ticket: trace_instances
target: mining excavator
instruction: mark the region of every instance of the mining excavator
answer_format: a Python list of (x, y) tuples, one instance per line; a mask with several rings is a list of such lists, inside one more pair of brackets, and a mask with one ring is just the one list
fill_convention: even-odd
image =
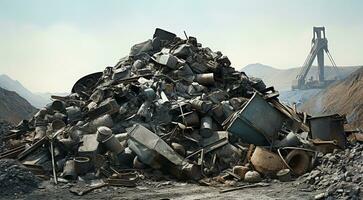
[[(331, 55), (328, 49), (328, 41), (325, 34), (325, 27), (313, 27), (313, 32), (312, 47), (299, 73), (294, 81), (293, 80), (292, 87), (293, 90), (302, 89), (323, 88), (340, 78), (339, 71), (332, 56)], [(325, 80), (324, 70), (325, 66), (324, 65), (324, 51), (331, 62), (333, 67), (337, 74), (336, 80)], [(310, 69), (316, 57), (317, 57), (318, 69), (318, 80), (314, 80), (311, 76), (307, 81), (307, 76)]]

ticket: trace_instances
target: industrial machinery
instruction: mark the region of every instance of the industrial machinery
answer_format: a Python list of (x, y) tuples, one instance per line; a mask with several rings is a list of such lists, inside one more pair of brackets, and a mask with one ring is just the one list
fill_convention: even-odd
[[(325, 35), (325, 27), (313, 27), (313, 32), (312, 47), (309, 54), (306, 59), (299, 73), (296, 78), (292, 84), (292, 89), (302, 89), (319, 88), (323, 88), (336, 80), (325, 80), (324, 71), (325, 66), (324, 65), (324, 51), (328, 57), (331, 62), (333, 67), (337, 74), (337, 79), (341, 78), (340, 77), (338, 69), (328, 49), (328, 41)], [(313, 76), (307, 80), (307, 76), (310, 69), (316, 57), (317, 57), (318, 69), (318, 79), (314, 81)]]

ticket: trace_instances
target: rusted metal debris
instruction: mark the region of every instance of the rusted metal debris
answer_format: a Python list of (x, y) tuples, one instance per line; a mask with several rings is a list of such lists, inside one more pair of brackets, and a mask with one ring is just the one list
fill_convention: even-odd
[[(53, 96), (54, 102), (39, 110), (29, 121), (24, 121), (14, 130), (4, 137), (9, 142), (19, 141), (22, 145), (15, 147), (8, 145), (8, 151), (0, 155), (2, 157), (14, 157), (41, 174), (64, 179), (75, 180), (79, 176), (91, 174), (97, 179), (105, 179), (104, 183), (85, 190), (74, 190), (80, 195), (96, 188), (108, 185), (135, 186), (137, 179), (132, 180), (120, 178), (120, 171), (126, 169), (141, 172), (147, 169), (157, 170), (180, 179), (199, 180), (204, 179), (202, 183), (207, 184), (209, 178), (225, 174), (232, 179), (243, 180), (246, 173), (256, 175), (276, 177), (276, 173), (287, 168), (300, 170), (297, 174), (302, 174), (311, 169), (311, 165), (301, 168), (295, 161), (293, 166), (287, 166), (297, 150), (284, 147), (301, 147), (314, 150), (317, 143), (310, 140), (317, 138), (325, 140), (338, 139), (336, 148), (344, 148), (345, 140), (344, 132), (336, 132), (331, 138), (328, 132), (320, 133), (315, 132), (316, 117), (309, 119), (305, 113), (298, 113), (292, 108), (279, 102), (278, 93), (273, 87), (266, 87), (262, 80), (250, 77), (232, 67), (228, 58), (219, 51), (215, 52), (199, 43), (195, 37), (179, 38), (174, 34), (157, 28), (152, 39), (133, 46), (128, 56), (122, 58), (112, 67), (107, 67), (102, 71), (85, 76), (76, 82), (69, 96)], [(304, 157), (310, 165), (313, 160), (312, 153), (305, 153)], [(343, 123), (334, 123), (342, 128)]]

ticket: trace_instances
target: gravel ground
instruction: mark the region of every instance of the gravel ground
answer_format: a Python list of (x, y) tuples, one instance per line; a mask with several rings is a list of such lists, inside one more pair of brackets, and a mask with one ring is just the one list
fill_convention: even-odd
[(9, 159), (2, 159), (0, 162), (0, 195), (8, 197), (17, 194), (28, 193), (39, 187), (38, 186), (39, 180), (28, 170), (21, 164), (18, 161)]

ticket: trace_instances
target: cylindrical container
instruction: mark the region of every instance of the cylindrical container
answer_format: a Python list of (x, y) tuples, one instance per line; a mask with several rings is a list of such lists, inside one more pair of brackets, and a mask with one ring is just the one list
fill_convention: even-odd
[(87, 173), (91, 168), (92, 167), (91, 164), (90, 158), (86, 157), (75, 157), (74, 160), (74, 165), (75, 171), (77, 174), (78, 175), (82, 175)]
[(65, 107), (63, 102), (59, 100), (56, 100), (52, 102), (49, 106), (49, 108), (52, 108), (50, 109), (58, 111), (63, 112), (65, 108)]
[(139, 60), (136, 60), (133, 64), (133, 68), (136, 69), (140, 69), (144, 67), (145, 65), (145, 63), (141, 60), (137, 59)]
[(63, 168), (62, 177), (68, 180), (75, 180), (77, 178), (77, 174), (75, 170), (75, 164), (74, 160), (70, 160), (66, 161), (64, 166)]
[(311, 157), (308, 155), (306, 151), (295, 149), (288, 153), (285, 159), (286, 162), (292, 170), (293, 173), (299, 176), (307, 172), (310, 166), (311, 161)]
[(201, 119), (200, 131), (200, 135), (205, 138), (206, 138), (210, 137), (213, 133), (212, 126), (212, 118), (210, 116), (206, 116), (202, 118)]
[(101, 142), (109, 138), (112, 134), (112, 130), (110, 128), (103, 126), (101, 126), (97, 128), (97, 141), (100, 142)]
[(196, 126), (200, 124), (198, 123), (200, 123), (198, 114), (195, 112), (192, 112), (188, 113), (184, 115), (184, 120), (183, 117), (181, 117), (186, 126)]
[(290, 169), (283, 169), (279, 171), (279, 173), (278, 171), (276, 175), (281, 182), (287, 182), (291, 181), (291, 174)]
[(117, 154), (121, 153), (124, 149), (119, 140), (113, 135), (112, 135), (106, 139), (101, 143), (109, 150)]
[(214, 78), (214, 74), (212, 73), (207, 73), (203, 74), (197, 74), (195, 77), (195, 81), (202, 85), (213, 85), (215, 82)]
[(190, 101), (190, 102), (192, 106), (192, 107), (201, 112), (205, 113), (209, 111), (212, 107), (212, 105), (205, 102), (201, 100), (197, 99), (194, 99)]
[(65, 125), (64, 121), (58, 119), (54, 119), (56, 120), (53, 120), (51, 124), (52, 130), (56, 131), (66, 126), (66, 123)]
[(297, 146), (301, 143), (297, 136), (293, 132), (289, 132), (289, 133), (285, 138), (278, 142), (277, 142), (276, 146), (281, 147), (293, 147)]

